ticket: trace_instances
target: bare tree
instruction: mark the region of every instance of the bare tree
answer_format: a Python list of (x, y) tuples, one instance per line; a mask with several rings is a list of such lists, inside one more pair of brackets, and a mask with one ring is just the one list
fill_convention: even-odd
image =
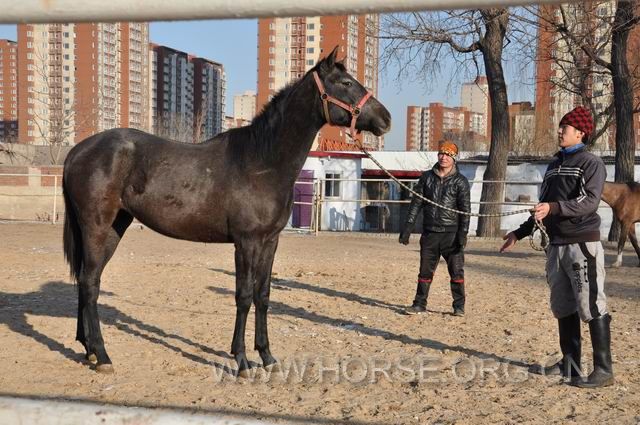
[[(86, 107), (75, 95), (73, 85), (69, 84), (65, 87), (63, 83), (62, 61), (59, 55), (50, 54), (37, 48), (34, 53), (36, 59), (32, 65), (35, 73), (30, 99), (34, 102), (29, 104), (29, 111), (41, 142), (49, 146), (49, 154), (52, 164), (59, 164), (62, 148), (70, 145), (74, 134), (85, 122), (95, 118), (99, 111), (87, 111)], [(83, 110), (81, 114), (77, 111)]]
[(518, 19), (527, 23), (527, 33), (531, 44), (537, 46), (537, 50), (531, 53), (529, 60), (537, 60), (539, 65), (547, 68), (547, 72), (540, 68), (536, 78), (541, 90), (553, 93), (554, 104), (551, 108), (543, 97), (539, 97), (540, 104), (536, 105), (538, 117), (535, 143), (538, 148), (548, 153), (556, 149), (555, 128), (561, 116), (576, 104), (580, 104), (590, 110), (594, 118), (596, 130), (587, 142), (590, 148), (608, 149), (610, 129), (615, 120), (613, 99), (614, 95), (611, 70), (605, 63), (611, 55), (614, 1), (605, 2), (587, 2), (562, 5), (532, 7), (527, 9), (529, 13), (520, 15)]
[(163, 117), (159, 117), (156, 121), (154, 131), (155, 135), (179, 142), (184, 143), (194, 143), (194, 122), (192, 116), (173, 112), (171, 113), (166, 113)]
[[(616, 114), (616, 143), (615, 166), (615, 182), (621, 182), (634, 181), (635, 139), (635, 134), (633, 124), (634, 104), (634, 95), (633, 78), (628, 65), (627, 56), (628, 36), (632, 28), (640, 22), (638, 3), (630, 1), (618, 1), (612, 32), (612, 49), (611, 68), (613, 79), (615, 108)], [(618, 240), (620, 232), (620, 222), (615, 218), (609, 234), (609, 240)]]
[(193, 143), (200, 143), (205, 140), (207, 120), (211, 107), (211, 101), (213, 100), (211, 91), (208, 91), (203, 99), (201, 100), (200, 105), (194, 112), (193, 127)]
[[(634, 106), (634, 91), (640, 90), (640, 75), (637, 68), (630, 71), (628, 63), (628, 39), (630, 31), (640, 23), (639, 8), (637, 1), (619, 0), (615, 2), (589, 2), (568, 6), (549, 6), (551, 12), (538, 14), (546, 27), (554, 32), (575, 55), (582, 57), (583, 69), (579, 75), (586, 81), (583, 85), (588, 86), (598, 76), (608, 76), (611, 80), (612, 89), (611, 102), (604, 110), (609, 117), (602, 127), (614, 122), (616, 131), (615, 140), (616, 151), (615, 156), (615, 181), (619, 182), (634, 181), (635, 136), (633, 125), (633, 114), (640, 112), (640, 108)], [(610, 240), (616, 240), (619, 233), (619, 223), (615, 219), (609, 235)], [(591, 105), (590, 90), (585, 90), (581, 95), (583, 104)], [(569, 11), (568, 7), (579, 8), (581, 17), (580, 21), (574, 22), (576, 14)], [(613, 8), (609, 6), (615, 6), (615, 14), (610, 12)], [(601, 115), (595, 113), (596, 118)]]
[(16, 157), (16, 153), (13, 149), (13, 144), (7, 141), (0, 141), (0, 160), (0, 164), (2, 164), (2, 160), (1, 159), (4, 157), (8, 158), (10, 162), (14, 162), (13, 161)]
[[(491, 113), (491, 140), (489, 158), (484, 175), (485, 181), (505, 181), (509, 143), (509, 122), (507, 92), (502, 64), (503, 50), (508, 41), (506, 37), (510, 13), (507, 8), (489, 8), (485, 9), (383, 15), (381, 21), (380, 38), (384, 41), (382, 59), (383, 67), (395, 61), (398, 66), (398, 77), (414, 73), (427, 82), (442, 71), (442, 64), (451, 57), (460, 65), (452, 74), (451, 83), (457, 82), (461, 72), (480, 74), (482, 68), (487, 75)], [(501, 210), (498, 203), (504, 201), (504, 182), (483, 184), (480, 213), (497, 213)], [(498, 236), (500, 232), (500, 218), (480, 217), (477, 234), (481, 236)]]
[(193, 114), (176, 112), (165, 113), (163, 117), (159, 117), (156, 121), (154, 131), (155, 135), (183, 143), (191, 143), (195, 144), (202, 143), (205, 139), (206, 131), (207, 117), (211, 109), (211, 93), (207, 93), (207, 95), (203, 98), (200, 106), (195, 109)]

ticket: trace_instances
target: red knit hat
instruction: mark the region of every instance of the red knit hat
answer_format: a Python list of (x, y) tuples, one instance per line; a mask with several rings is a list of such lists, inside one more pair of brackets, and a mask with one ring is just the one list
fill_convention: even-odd
[(587, 137), (593, 132), (594, 128), (594, 123), (593, 119), (589, 110), (581, 106), (578, 106), (563, 116), (560, 122), (559, 126), (570, 125), (579, 130), (585, 133), (585, 137)]

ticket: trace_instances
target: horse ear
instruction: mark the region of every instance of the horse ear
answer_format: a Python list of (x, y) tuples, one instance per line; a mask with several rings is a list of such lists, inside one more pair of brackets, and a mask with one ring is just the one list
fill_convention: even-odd
[(334, 67), (336, 62), (336, 59), (339, 47), (337, 44), (332, 51), (325, 59), (325, 64), (330, 68)]

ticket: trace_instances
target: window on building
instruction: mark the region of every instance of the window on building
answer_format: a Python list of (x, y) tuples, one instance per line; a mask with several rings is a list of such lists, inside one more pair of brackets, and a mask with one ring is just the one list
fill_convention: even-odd
[(336, 179), (341, 179), (341, 173), (327, 172), (325, 175), (325, 197), (340, 197), (340, 184), (341, 182)]

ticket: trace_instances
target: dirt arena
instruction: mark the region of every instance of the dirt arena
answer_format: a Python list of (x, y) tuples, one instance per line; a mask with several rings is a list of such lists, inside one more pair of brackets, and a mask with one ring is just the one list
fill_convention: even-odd
[[(0, 224), (0, 394), (52, 399), (81, 400), (127, 405), (176, 408), (284, 423), (377, 423), (381, 424), (594, 423), (636, 424), (640, 422), (640, 269), (632, 249), (626, 250), (622, 269), (608, 269), (607, 289), (612, 316), (612, 348), (617, 384), (603, 390), (583, 390), (564, 385), (554, 378), (529, 375), (526, 367), (535, 362), (550, 362), (558, 352), (556, 323), (548, 308), (548, 291), (544, 277), (544, 256), (522, 241), (511, 254), (497, 254), (498, 241), (470, 240), (466, 255), (467, 313), (463, 319), (450, 315), (451, 298), (446, 267), (441, 263), (432, 288), (428, 315), (406, 316), (400, 310), (413, 299), (418, 264), (417, 237), (407, 247), (399, 245), (395, 236), (325, 233), (317, 237), (291, 233), (282, 235), (274, 266), (269, 325), (272, 352), (281, 362), (281, 371), (268, 375), (260, 368), (252, 379), (235, 379), (235, 364), (229, 354), (235, 314), (233, 247), (229, 245), (206, 245), (169, 239), (145, 229), (131, 227), (103, 275), (100, 302), (103, 335), (116, 372), (111, 375), (99, 375), (84, 362), (80, 344), (74, 341), (77, 295), (62, 257), (61, 226), (42, 224)], [(249, 359), (260, 364), (259, 356), (253, 349), (253, 310), (246, 337)], [(583, 325), (583, 362), (591, 367), (591, 349), (586, 325)], [(613, 260), (614, 248), (607, 248), (607, 262)]]

